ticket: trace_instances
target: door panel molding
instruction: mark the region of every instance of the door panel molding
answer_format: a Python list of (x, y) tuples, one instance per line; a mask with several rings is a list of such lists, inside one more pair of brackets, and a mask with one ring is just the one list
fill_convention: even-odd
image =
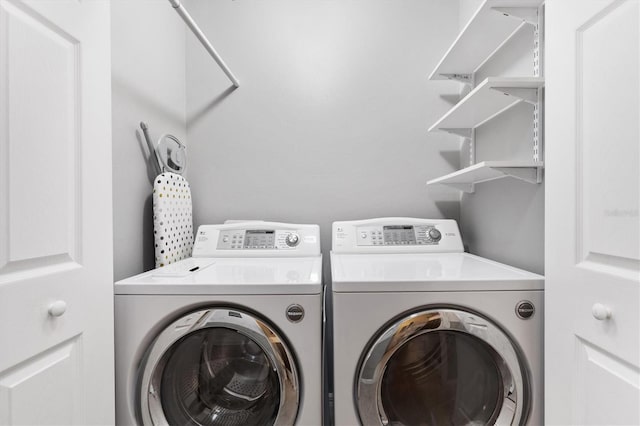
[[(82, 335), (78, 335), (47, 350), (3, 372), (0, 376), (0, 424), (80, 424), (84, 423), (81, 407), (82, 383), (82, 365), (79, 351), (82, 344)], [(33, 409), (38, 397), (45, 401), (51, 402), (53, 407), (47, 410)]]
[[(640, 420), (636, 397), (640, 389), (640, 369), (636, 366), (627, 362), (613, 354), (602, 349), (585, 339), (577, 337), (575, 341), (576, 345), (576, 364), (574, 370), (574, 381), (577, 385), (573, 407), (585, 407), (585, 410), (573, 410), (573, 418), (574, 424), (591, 425), (608, 424), (638, 424)], [(611, 406), (612, 400), (606, 397), (612, 387), (617, 389), (614, 406)], [(605, 407), (601, 401), (607, 401)]]
[(629, 60), (630, 51), (638, 55), (638, 30), (632, 26), (637, 22), (640, 5), (637, 1), (617, 0), (602, 9), (576, 30), (576, 112), (577, 234), (578, 261), (609, 262), (618, 267), (640, 269), (640, 247), (627, 235), (640, 233), (638, 222), (638, 195), (640, 187), (635, 176), (636, 172), (640, 131), (638, 126), (629, 126), (637, 119), (638, 107), (638, 80), (636, 76), (640, 71), (638, 64)]
[(4, 30), (0, 39), (0, 65), (4, 71), (0, 91), (4, 100), (0, 112), (2, 122), (6, 131), (2, 142), (3, 184), (0, 190), (0, 200), (6, 208), (0, 228), (0, 237), (4, 242), (0, 255), (0, 274), (49, 266), (54, 263), (81, 262), (82, 216), (80, 114), (81, 103), (80, 42), (62, 28), (21, 2), (4, 0), (0, 5), (0, 19)]
[(640, 263), (632, 259), (627, 259), (619, 257), (596, 253), (589, 253), (584, 260), (576, 265), (577, 267), (604, 274), (608, 274), (617, 276), (623, 279), (636, 279), (640, 273)]

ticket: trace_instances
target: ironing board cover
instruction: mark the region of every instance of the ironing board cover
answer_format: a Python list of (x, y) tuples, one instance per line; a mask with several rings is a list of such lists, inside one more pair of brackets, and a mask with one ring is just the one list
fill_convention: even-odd
[(186, 179), (180, 175), (166, 172), (157, 176), (154, 181), (153, 200), (155, 259), (156, 267), (160, 267), (173, 263), (191, 256), (193, 244), (192, 202), (190, 188)]

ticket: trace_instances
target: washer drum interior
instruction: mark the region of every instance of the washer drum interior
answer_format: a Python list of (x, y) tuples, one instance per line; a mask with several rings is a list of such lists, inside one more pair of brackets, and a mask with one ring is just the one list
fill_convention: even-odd
[(300, 393), (298, 375), (293, 357), (282, 339), (268, 324), (246, 312), (230, 309), (213, 308), (193, 312), (173, 322), (154, 341), (143, 364), (143, 373), (140, 385), (140, 410), (143, 423), (147, 425), (290, 425), (294, 423), (298, 410)]

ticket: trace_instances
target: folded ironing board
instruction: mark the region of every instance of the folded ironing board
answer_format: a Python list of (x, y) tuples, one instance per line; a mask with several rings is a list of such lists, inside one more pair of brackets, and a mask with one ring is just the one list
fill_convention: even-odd
[(180, 175), (173, 173), (166, 172), (157, 176), (154, 181), (153, 200), (155, 259), (156, 267), (161, 267), (189, 257), (192, 255), (193, 239), (192, 202), (190, 188), (186, 179)]

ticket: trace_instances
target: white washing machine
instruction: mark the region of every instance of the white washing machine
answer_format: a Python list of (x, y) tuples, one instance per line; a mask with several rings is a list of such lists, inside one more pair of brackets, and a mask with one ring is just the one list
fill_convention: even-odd
[(192, 258), (115, 283), (116, 415), (118, 425), (268, 425), (318, 425), (322, 422), (321, 357), (322, 307), (322, 262), (318, 226), (260, 222), (246, 222), (221, 225), (205, 225), (198, 229)]
[(541, 425), (543, 421), (543, 277), (463, 252), (462, 241), (456, 221), (401, 218), (388, 218), (333, 223), (331, 262), (333, 294), (334, 344), (334, 401), (336, 425)]

